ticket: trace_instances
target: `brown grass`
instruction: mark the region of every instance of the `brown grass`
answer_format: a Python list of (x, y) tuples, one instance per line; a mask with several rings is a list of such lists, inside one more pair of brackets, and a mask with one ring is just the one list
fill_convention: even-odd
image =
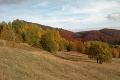
[(20, 48), (18, 48), (0, 47), (0, 80), (120, 80), (120, 59), (113, 59), (112, 63), (109, 63), (97, 64), (95, 60), (89, 60), (86, 55), (77, 53), (75, 52), (58, 52), (58, 54), (54, 55), (51, 53), (41, 50), (38, 51), (38, 50), (32, 48), (33, 49), (29, 51), (28, 49), (31, 49), (30, 46), (27, 50)]

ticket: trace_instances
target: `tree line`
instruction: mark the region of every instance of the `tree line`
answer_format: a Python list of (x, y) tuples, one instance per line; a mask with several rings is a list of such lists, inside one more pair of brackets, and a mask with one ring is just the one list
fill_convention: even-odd
[(9, 23), (4, 22), (4, 21), (0, 23), (0, 38), (6, 40), (18, 42), (28, 43), (30, 45), (34, 47), (40, 48), (50, 52), (54, 52), (64, 50), (70, 51), (74, 51), (83, 52), (84, 50), (84, 46), (83, 42), (77, 41), (78, 40), (70, 41), (69, 41), (65, 39), (60, 35), (59, 31), (53, 28), (49, 28), (42, 26), (32, 23), (27, 22), (22, 20), (18, 20), (18, 19), (11, 22), (7, 22)]
[(9, 23), (4, 22), (4, 21), (0, 23), (0, 38), (6, 40), (15, 42), (19, 42), (26, 43), (32, 46), (33, 47), (40, 48), (50, 52), (55, 53), (58, 51), (64, 51), (62, 50), (71, 51), (76, 51), (82, 53), (87, 54), (89, 58), (96, 59), (98, 63), (106, 62), (110, 62), (112, 61), (112, 57), (120, 57), (120, 53), (119, 55), (120, 50), (120, 46), (118, 45), (109, 45), (108, 43), (97, 41), (88, 41), (83, 43), (82, 41), (76, 40), (71, 39), (71, 42), (70, 39), (68, 40), (61, 36), (58, 30), (53, 28), (49, 28), (42, 26), (41, 26), (37, 24), (31, 23), (22, 20), (18, 20), (18, 19), (11, 22), (7, 22)]

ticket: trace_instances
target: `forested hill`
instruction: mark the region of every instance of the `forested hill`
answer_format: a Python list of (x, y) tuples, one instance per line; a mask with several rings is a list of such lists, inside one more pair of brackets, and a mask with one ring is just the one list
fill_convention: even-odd
[(66, 30), (55, 28), (49, 27), (51, 26), (46, 26), (38, 24), (25, 21), (21, 20), (18, 20), (18, 19), (11, 22), (7, 22), (9, 23), (4, 22), (4, 21), (0, 23), (0, 38), (8, 41), (19, 42), (27, 43), (32, 46), (35, 47), (36, 47), (46, 50), (50, 52), (55, 52), (59, 50), (59, 51), (64, 50), (69, 50), (67, 51), (72, 50), (82, 52), (84, 50), (84, 46), (83, 42), (79, 39), (73, 38), (73, 32), (71, 32)]
[(0, 25), (0, 38), (5, 40), (19, 42), (27, 43), (32, 46), (35, 47), (41, 48), (50, 52), (52, 52), (60, 50), (72, 50), (76, 51), (83, 52), (85, 47), (84, 46), (83, 41), (99, 41), (106, 42), (112, 44), (120, 44), (120, 32), (119, 30), (111, 29), (104, 29), (96, 31), (91, 31), (81, 32), (75, 33), (67, 30), (56, 28), (52, 28), (52, 27), (39, 24), (29, 22), (17, 19), (12, 22), (7, 22), (9, 23), (3, 22), (1, 22)]
[(120, 44), (120, 30), (112, 29), (103, 29), (99, 30), (89, 31), (79, 32), (74, 34), (76, 38), (81, 38), (85, 40), (83, 41), (99, 41), (106, 42), (110, 44)]
[(60, 28), (54, 28), (50, 26), (43, 25), (35, 23), (24, 21), (25, 23), (38, 25), (40, 27), (45, 30), (48, 29), (52, 30), (53, 29), (58, 30), (61, 36), (62, 37), (67, 40), (70, 41), (75, 41), (73, 40), (81, 41), (81, 39), (79, 38), (75, 38), (74, 36), (74, 32)]

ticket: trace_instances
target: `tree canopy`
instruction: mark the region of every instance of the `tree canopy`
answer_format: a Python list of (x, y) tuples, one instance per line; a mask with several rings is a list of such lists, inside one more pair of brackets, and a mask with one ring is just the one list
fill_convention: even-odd
[(112, 53), (111, 49), (108, 44), (103, 42), (97, 41), (88, 41), (90, 42), (86, 42), (86, 46), (85, 53), (92, 56), (92, 58), (101, 58), (106, 62), (111, 62), (112, 58)]
[(81, 42), (77, 42), (76, 44), (76, 41), (72, 39), (74, 41), (69, 41), (60, 35), (59, 31), (58, 30), (54, 28), (50, 28), (45, 26), (32, 23), (21, 20), (18, 20), (18, 19), (11, 22), (7, 22), (9, 23), (4, 22), (0, 23), (0, 37), (5, 40), (13, 40), (17, 42), (20, 42), (27, 43), (32, 46), (35, 47), (41, 48), (48, 51), (53, 52), (64, 50), (68, 50), (69, 47), (71, 52), (72, 49), (72, 51), (75, 50), (73, 51), (84, 52), (82, 51), (83, 49), (83, 43)]

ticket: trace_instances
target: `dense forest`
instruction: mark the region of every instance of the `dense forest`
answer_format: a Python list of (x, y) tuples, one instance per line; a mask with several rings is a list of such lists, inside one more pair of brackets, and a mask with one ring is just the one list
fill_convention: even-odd
[[(55, 28), (54, 28), (47, 26), (37, 24), (20, 20), (16, 19), (18, 20), (14, 20), (13, 22), (9, 22), (7, 23), (3, 21), (2, 23), (1, 21), (0, 28), (0, 35), (1, 39), (2, 39), (10, 41), (19, 42), (28, 43), (30, 45), (34, 47), (40, 48), (46, 50), (50, 52), (54, 52), (64, 50), (73, 51), (71, 50), (76, 51), (83, 52), (84, 50), (84, 46), (83, 42), (82, 42), (79, 40), (73, 39), (72, 34), (69, 38), (69, 34), (67, 34), (65, 35), (62, 30)], [(61, 36), (63, 33), (65, 36)]]
[(110, 29), (101, 29), (101, 30), (87, 31), (75, 33), (74, 36), (77, 38), (81, 38), (85, 41), (99, 41), (106, 42), (110, 44), (120, 44), (120, 37), (119, 33), (120, 35), (120, 30)]
[(34, 23), (29, 22), (22, 20), (18, 20), (18, 19), (11, 22), (7, 22), (9, 23), (4, 22), (4, 21), (0, 23), (0, 38), (5, 40), (10, 41), (17, 43), (21, 43), (20, 42), (29, 44), (30, 46), (38, 48), (43, 49), (50, 52), (55, 53), (58, 51), (76, 51), (88, 55), (88, 57), (93, 59), (94, 58), (100, 61), (99, 62), (99, 63), (106, 62), (111, 62), (113, 56), (114, 57), (120, 57), (119, 55), (120, 50), (120, 46), (118, 45), (113, 45), (113, 43), (118, 44), (119, 44), (120, 39), (119, 35), (120, 31), (118, 30), (107, 29), (103, 29), (98, 31), (91, 31), (75, 33), (67, 30), (55, 28), (49, 27), (51, 26), (46, 26)]

